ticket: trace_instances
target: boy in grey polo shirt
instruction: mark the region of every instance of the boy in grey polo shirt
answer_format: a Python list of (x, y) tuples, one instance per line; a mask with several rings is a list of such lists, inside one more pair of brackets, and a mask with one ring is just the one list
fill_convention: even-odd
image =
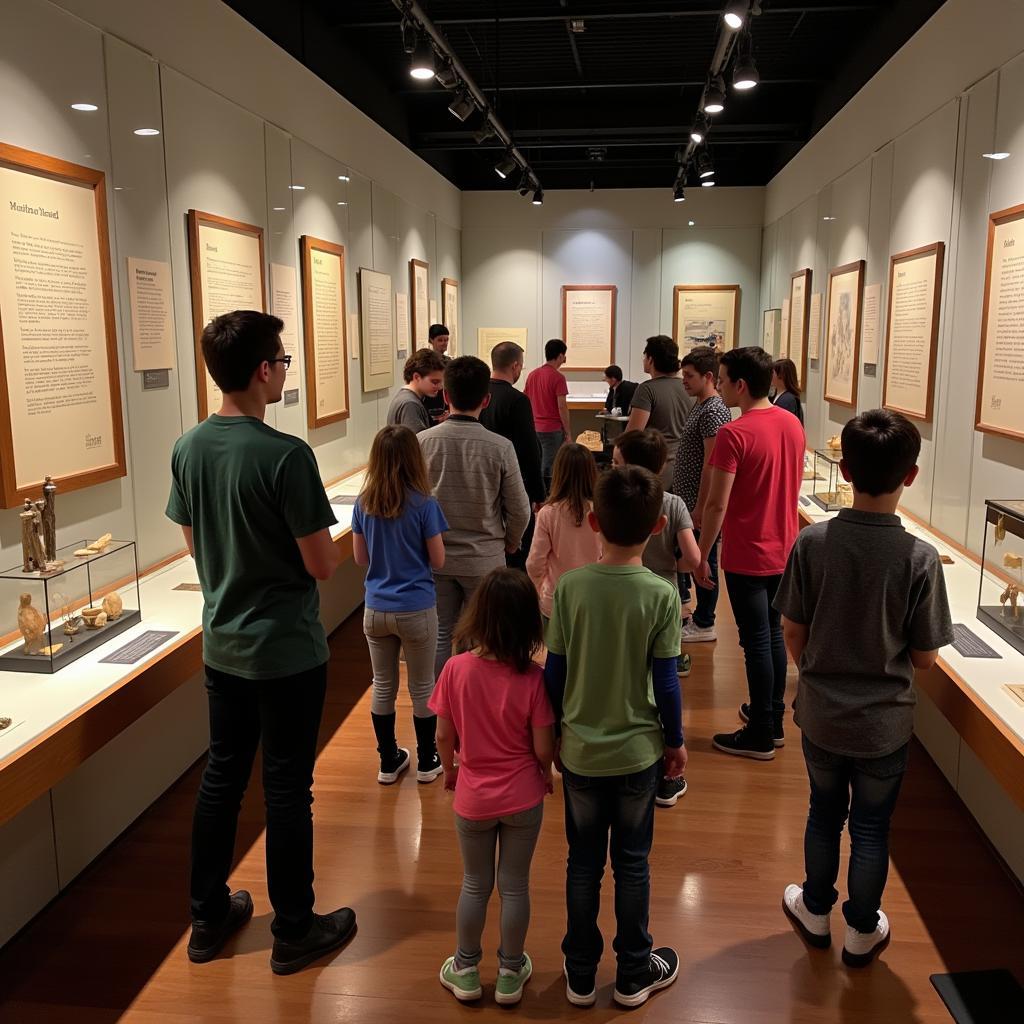
[(913, 423), (897, 413), (875, 409), (851, 420), (843, 430), (841, 473), (853, 486), (854, 504), (831, 521), (807, 527), (798, 537), (773, 604), (782, 615), (786, 645), (800, 672), (794, 719), (803, 731), (803, 748), (810, 784), (810, 809), (805, 835), (805, 882), (786, 888), (782, 905), (809, 943), (822, 949), (830, 944), (829, 914), (836, 901), (841, 832), (848, 815), (851, 844), (843, 960), (849, 966), (865, 966), (889, 940), (889, 921), (880, 908), (888, 867), (888, 829), (906, 766), (915, 703), (914, 670), (932, 667), (939, 648), (953, 641), (953, 634), (941, 564), (935, 548), (905, 532), (895, 511), (904, 488), (916, 479), (921, 437)]

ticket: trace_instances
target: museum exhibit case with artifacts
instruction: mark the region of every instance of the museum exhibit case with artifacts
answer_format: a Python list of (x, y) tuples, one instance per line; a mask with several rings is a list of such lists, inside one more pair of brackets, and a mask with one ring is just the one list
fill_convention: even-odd
[(844, 481), (840, 468), (842, 454), (838, 436), (832, 436), (823, 448), (815, 449), (814, 455), (812, 500), (822, 509), (829, 512), (852, 506), (853, 500), (852, 485)]
[(1019, 651), (1024, 654), (1024, 500), (986, 499), (985, 504), (985, 524), (977, 612), (978, 618)]

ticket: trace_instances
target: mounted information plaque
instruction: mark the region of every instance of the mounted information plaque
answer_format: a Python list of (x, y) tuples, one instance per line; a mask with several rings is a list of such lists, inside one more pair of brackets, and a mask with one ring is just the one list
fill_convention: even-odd
[(350, 414), (348, 380), (348, 355), (346, 335), (345, 274), (345, 250), (343, 246), (304, 234), (301, 238), (302, 291), (308, 428), (314, 429), (348, 418)]

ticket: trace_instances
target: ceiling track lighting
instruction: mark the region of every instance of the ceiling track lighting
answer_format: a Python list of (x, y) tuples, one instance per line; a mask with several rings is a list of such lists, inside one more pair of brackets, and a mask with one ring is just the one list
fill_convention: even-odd
[(714, 168), (712, 159), (707, 149), (703, 146), (698, 152), (696, 158), (696, 169), (699, 178), (703, 180), (714, 176)]
[(736, 48), (736, 57), (733, 73), (733, 88), (743, 91), (756, 87), (759, 82), (759, 76), (753, 56), (753, 49), (750, 31), (744, 31), (739, 37)]
[(707, 84), (705, 91), (702, 106), (704, 114), (720, 114), (725, 108), (725, 86), (721, 75), (719, 74)]
[(537, 187), (534, 191), (533, 196), (531, 201), (533, 206), (539, 206), (543, 205), (544, 197), (543, 188)]
[(426, 81), (435, 77), (435, 60), (433, 47), (429, 38), (426, 34), (421, 34), (418, 39), (414, 48), (410, 64), (410, 74), (415, 80)]
[(500, 178), (505, 179), (514, 171), (518, 164), (511, 151), (507, 151), (500, 161), (496, 164), (494, 169)]
[(456, 95), (448, 107), (451, 114), (461, 122), (465, 122), (476, 109), (476, 103), (466, 90), (464, 90)]
[(439, 85), (448, 90), (454, 89), (459, 84), (460, 80), (452, 65), (450, 58), (442, 62), (440, 67), (436, 70), (435, 79)]
[(706, 115), (702, 113), (698, 113), (690, 132), (690, 137), (691, 141), (698, 145), (704, 142), (710, 128), (710, 123)]
[(473, 132), (473, 139), (478, 145), (496, 136), (496, 134), (493, 126), (488, 119), (480, 127)]
[(401, 30), (403, 46), (405, 53), (411, 56), (415, 49), (418, 39), (418, 31), (415, 24), (407, 18), (403, 18), (401, 22)]
[(749, 5), (745, 2), (735, 2), (729, 4), (723, 15), (723, 19), (726, 26), (730, 29), (735, 31), (741, 28), (745, 23), (749, 10)]
[(676, 203), (680, 203), (686, 201), (685, 190), (682, 182), (677, 182), (674, 188), (673, 197), (673, 201)]

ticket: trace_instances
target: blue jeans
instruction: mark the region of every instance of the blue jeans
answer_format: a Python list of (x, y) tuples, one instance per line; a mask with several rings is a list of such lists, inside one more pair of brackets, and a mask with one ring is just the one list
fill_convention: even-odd
[(541, 449), (541, 468), (542, 478), (546, 494), (550, 492), (553, 464), (558, 451), (562, 445), (565, 437), (564, 432), (560, 429), (556, 431), (538, 432), (537, 436)]
[(603, 940), (598, 924), (601, 885), (609, 843), (613, 873), (617, 930), (613, 945), (617, 958), (617, 978), (626, 980), (648, 970), (653, 941), (648, 930), (650, 891), (650, 876), (648, 858), (653, 838), (655, 797), (661, 766), (660, 761), (646, 769), (629, 775), (596, 777), (578, 775), (565, 768), (562, 772), (568, 852), (566, 888), (567, 930), (561, 947), (570, 971), (584, 973), (595, 971), (603, 951)]
[(890, 823), (908, 761), (909, 743), (888, 755), (877, 758), (854, 758), (833, 754), (818, 747), (803, 736), (803, 749), (810, 786), (810, 804), (804, 842), (806, 879), (803, 886), (804, 901), (810, 913), (828, 914), (839, 897), (835, 886), (839, 872), (841, 834), (848, 815), (851, 850), (847, 882), (848, 898), (841, 909), (847, 924), (859, 932), (870, 933), (875, 930), (889, 866), (888, 839)]
[(756, 732), (762, 731), (772, 735), (773, 719), (784, 714), (787, 659), (781, 624), (781, 614), (772, 607), (782, 575), (756, 576), (725, 571), (725, 578), (744, 656), (750, 703), (749, 727)]

